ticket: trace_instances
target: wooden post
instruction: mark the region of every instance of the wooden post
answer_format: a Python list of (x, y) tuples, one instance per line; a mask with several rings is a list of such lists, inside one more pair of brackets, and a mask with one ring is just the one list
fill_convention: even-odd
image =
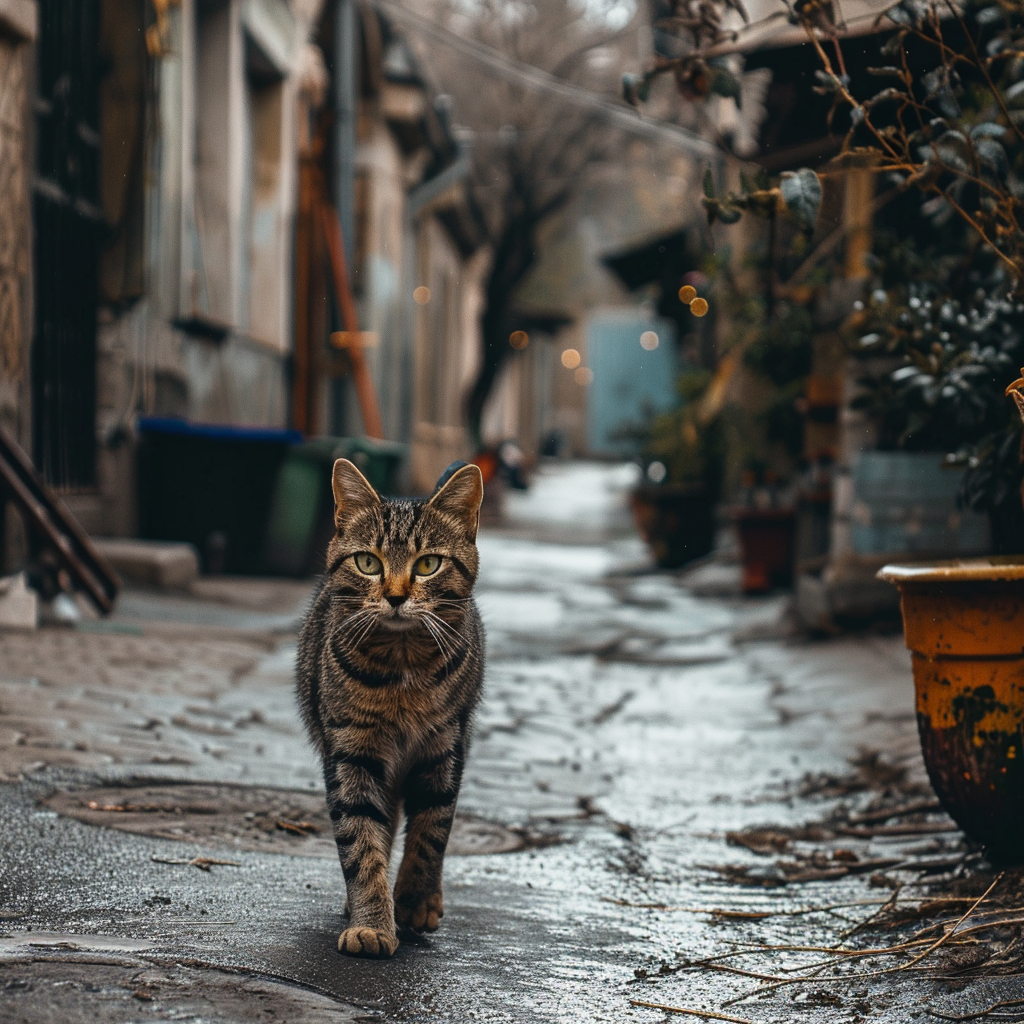
[(845, 267), (845, 278), (857, 280), (866, 278), (871, 274), (864, 259), (870, 252), (872, 244), (873, 199), (875, 182), (873, 170), (865, 168), (852, 168), (847, 171), (845, 178), (844, 224), (847, 232), (847, 243)]
[[(321, 209), (322, 220), (333, 274), (335, 291), (345, 331), (352, 335), (358, 334), (358, 318), (355, 303), (350, 290), (341, 227), (337, 214), (328, 204), (322, 204)], [(349, 344), (347, 350), (366, 435), (373, 438), (384, 439), (384, 434), (377, 399), (362, 346), (357, 344)]]
[(314, 176), (316, 170), (309, 157), (305, 156), (300, 160), (299, 207), (296, 226), (295, 253), (295, 336), (294, 343), (292, 417), (293, 426), (307, 435), (313, 433), (312, 414), (313, 397), (312, 392), (310, 320), (311, 290), (311, 253), (316, 226), (315, 215), (316, 198)]

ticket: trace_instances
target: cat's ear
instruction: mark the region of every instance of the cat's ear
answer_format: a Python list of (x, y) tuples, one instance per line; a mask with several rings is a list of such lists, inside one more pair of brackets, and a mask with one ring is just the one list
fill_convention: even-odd
[(479, 523), (479, 511), (483, 496), (483, 479), (480, 469), (476, 465), (468, 464), (452, 472), (448, 471), (443, 475), (435, 492), (428, 502), (428, 507), (460, 521), (464, 524), (468, 538), (471, 542), (475, 541)]
[(380, 498), (375, 490), (354, 464), (345, 459), (339, 459), (334, 463), (332, 480), (335, 505), (335, 524), (340, 528), (344, 519), (349, 517), (355, 512), (379, 504)]

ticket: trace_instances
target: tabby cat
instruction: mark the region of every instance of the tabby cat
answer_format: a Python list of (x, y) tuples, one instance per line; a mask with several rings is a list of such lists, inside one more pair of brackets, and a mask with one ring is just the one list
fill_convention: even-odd
[[(309, 734), (322, 758), (328, 806), (347, 890), (349, 921), (337, 940), (341, 953), (387, 957), (398, 947), (397, 930), (435, 931), (443, 914), (442, 867), (468, 748), (471, 719), (482, 689), (484, 630), (471, 594), (478, 570), (476, 539), (483, 485), (479, 468), (456, 462), (445, 472), (429, 500), (381, 498), (353, 464), (341, 458), (333, 467), (336, 533), (327, 550), (327, 569), (301, 631), (298, 655), (298, 700)], [(389, 859), (402, 808), (406, 823), (405, 849), (392, 900), (388, 880)]]

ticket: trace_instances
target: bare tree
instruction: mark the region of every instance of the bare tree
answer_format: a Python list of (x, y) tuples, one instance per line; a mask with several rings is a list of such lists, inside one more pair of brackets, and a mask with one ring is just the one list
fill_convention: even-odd
[[(483, 351), (479, 373), (467, 398), (467, 419), (471, 434), (478, 443), (483, 408), (511, 348), (516, 292), (537, 258), (538, 232), (544, 222), (566, 207), (585, 182), (588, 170), (611, 155), (619, 136), (606, 105), (574, 102), (552, 86), (554, 79), (617, 101), (623, 52), (634, 32), (613, 17), (618, 4), (569, 0), (477, 0), (470, 6), (454, 3), (435, 9), (432, 15), (461, 39), (479, 44), (476, 58), (454, 48), (433, 47), (430, 67), (440, 86), (453, 97), (455, 119), (473, 132), (473, 163), (470, 181), (471, 196), (484, 224), (492, 253), (481, 323)], [(539, 76), (508, 74), (510, 69), (538, 69)]]

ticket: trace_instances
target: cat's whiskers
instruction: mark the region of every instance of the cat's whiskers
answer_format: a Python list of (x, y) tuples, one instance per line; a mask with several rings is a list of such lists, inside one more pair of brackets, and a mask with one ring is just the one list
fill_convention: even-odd
[(344, 619), (341, 624), (347, 645), (352, 649), (356, 649), (376, 624), (376, 615), (373, 609), (363, 609)]
[(376, 628), (379, 623), (379, 616), (368, 610), (366, 622), (362, 627), (357, 636), (352, 642), (354, 647), (358, 647), (366, 641)]
[(434, 640), (441, 654), (442, 658), (446, 661), (450, 660), (454, 652), (448, 642), (442, 638), (442, 636), (437, 629), (432, 623), (430, 619), (425, 616), (422, 620), (425, 627), (430, 635)]
[(428, 610), (424, 610), (423, 614), (428, 617), (440, 627), (446, 635), (459, 644), (465, 644), (466, 640), (462, 633), (435, 613)]
[(429, 609), (424, 608), (421, 613), (424, 624), (443, 641), (446, 653), (446, 657), (452, 655), (457, 651), (461, 638), (457, 633), (453, 636), (453, 631), (443, 620)]
[(446, 661), (450, 661), (457, 656), (459, 650), (463, 645), (454, 639), (449, 631), (445, 629), (447, 624), (431, 613), (425, 612), (422, 621), (437, 643), (442, 652), (442, 656)]

